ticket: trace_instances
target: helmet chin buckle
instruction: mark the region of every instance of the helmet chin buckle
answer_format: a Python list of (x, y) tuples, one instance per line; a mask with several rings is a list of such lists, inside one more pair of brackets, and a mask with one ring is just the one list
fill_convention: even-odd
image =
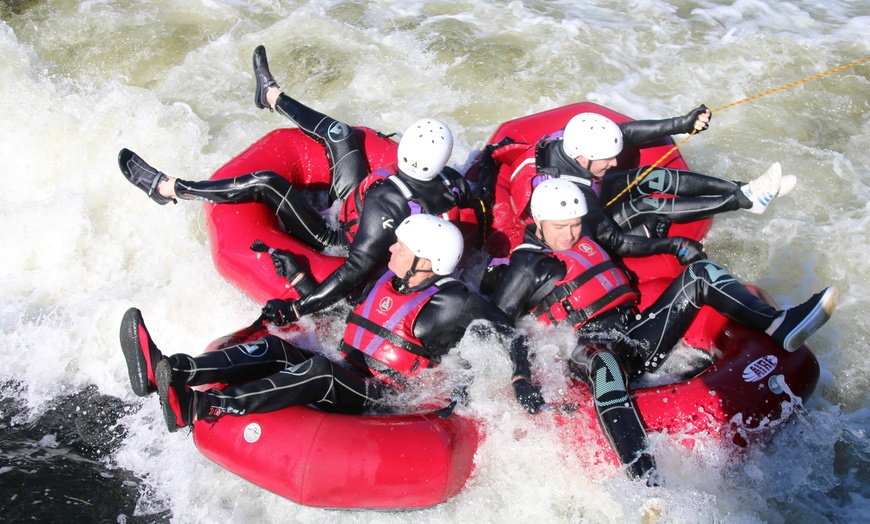
[(398, 283), (399, 283), (400, 291), (403, 289), (410, 289), (409, 281), (414, 275), (418, 273), (417, 266), (420, 259), (416, 254), (410, 267), (403, 277), (397, 277)]

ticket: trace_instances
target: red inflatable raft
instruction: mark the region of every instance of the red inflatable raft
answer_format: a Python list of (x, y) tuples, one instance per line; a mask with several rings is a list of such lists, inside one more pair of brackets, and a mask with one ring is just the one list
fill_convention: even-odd
[[(195, 422), (194, 441), (204, 455), (234, 473), (295, 502), (317, 507), (398, 509), (427, 507), (444, 501), (460, 491), (471, 474), (480, 434), (474, 422), (452, 414), (444, 419), (432, 413), (389, 416), (355, 416), (326, 413), (303, 405), (270, 413)], [(685, 337), (689, 345), (713, 353), (717, 362), (698, 376), (680, 383), (634, 390), (640, 411), (648, 430), (693, 435), (710, 435), (745, 445), (757, 433), (767, 433), (790, 416), (796, 404), (813, 393), (819, 374), (818, 363), (805, 345), (792, 354), (775, 345), (768, 336), (735, 324), (705, 307)], [(249, 247), (256, 238), (273, 247), (291, 249), (307, 261), (316, 277), (320, 280), (343, 260), (315, 253), (283, 232), (268, 209), (258, 204), (206, 206), (213, 256), (221, 274), (257, 301), (296, 296), (276, 274), (269, 259), (250, 251)], [(267, 169), (280, 172), (302, 187), (327, 188), (328, 169), (323, 148), (294, 129), (282, 129), (269, 134), (213, 175), (217, 179)], [(628, 117), (593, 104), (581, 103), (519, 119), (501, 125), (489, 142), (496, 143), (506, 136), (531, 143), (563, 127), (574, 113), (595, 111), (621, 122)], [(587, 387), (577, 384), (566, 401), (579, 405), (578, 412), (554, 414), (578, 448), (616, 460), (598, 429)], [(682, 269), (671, 257), (661, 256), (626, 261), (642, 282), (643, 306), (651, 302)], [(358, 130), (371, 166), (384, 165), (395, 160), (395, 143), (367, 129)], [(669, 139), (651, 147), (622, 153), (619, 164), (624, 168), (653, 163), (673, 146)], [(707, 233), (711, 221), (672, 226), (671, 233), (701, 239)], [(675, 152), (662, 166), (686, 168), (682, 158)], [(246, 334), (247, 341), (264, 335), (263, 331)], [(500, 177), (498, 191), (509, 190)], [(244, 341), (222, 339), (213, 345)], [(512, 218), (501, 215), (495, 223)]]
[[(709, 352), (715, 360), (714, 364), (692, 379), (668, 385), (633, 390), (641, 416), (649, 431), (720, 438), (743, 446), (755, 438), (768, 436), (792, 415), (796, 407), (814, 392), (819, 375), (818, 361), (806, 345), (791, 354), (766, 335), (729, 320), (708, 307), (704, 307), (685, 335), (684, 340), (691, 347)], [(626, 116), (592, 103), (579, 103), (503, 123), (487, 142), (494, 145), (506, 137), (532, 144), (564, 127), (573, 115), (586, 111), (602, 114), (617, 122), (629, 120)], [(641, 309), (651, 304), (683, 269), (672, 255), (658, 256), (625, 260), (626, 265), (637, 275), (642, 295)], [(612, 460), (616, 459), (600, 430), (589, 431), (597, 422), (588, 387), (577, 383), (568, 396), (567, 402), (579, 406), (579, 411), (573, 414), (557, 413), (563, 426), (579, 444), (587, 447), (590, 436), (598, 441), (600, 449)], [(510, 199), (510, 172), (506, 166), (497, 166), (500, 170), (497, 182), (493, 225), (515, 231), (523, 225), (508, 205), (498, 206)], [(665, 139), (638, 150), (626, 148), (619, 157), (619, 169), (653, 164), (673, 148), (673, 140)], [(702, 240), (711, 226), (711, 219), (673, 226), (669, 234)], [(679, 152), (675, 151), (658, 164), (663, 167), (688, 169)], [(760, 289), (755, 292), (771, 304), (771, 299)], [(511, 248), (522, 238), (513, 235)]]

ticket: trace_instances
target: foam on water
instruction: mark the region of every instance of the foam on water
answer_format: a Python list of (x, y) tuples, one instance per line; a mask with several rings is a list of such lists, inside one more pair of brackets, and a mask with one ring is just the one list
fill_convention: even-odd
[[(682, 150), (694, 169), (746, 181), (778, 161), (801, 182), (763, 216), (735, 213), (718, 218), (706, 250), (741, 280), (763, 286), (784, 306), (795, 305), (825, 285), (838, 285), (842, 297), (835, 317), (810, 342), (823, 368), (817, 392), (772, 443), (739, 456), (703, 440), (690, 451), (675, 436), (650, 436), (668, 487), (652, 490), (630, 482), (591, 449), (567, 449), (546, 413), (530, 421), (514, 403), (507, 381), (510, 365), (492, 341), (466, 337), (456, 354), (472, 364), (471, 404), (458, 410), (487, 421), (474, 476), (461, 494), (438, 508), (408, 513), (339, 512), (300, 507), (219, 469), (196, 451), (189, 434), (166, 434), (156, 400), (132, 397), (117, 340), (118, 324), (127, 307), (140, 306), (159, 346), (168, 352), (198, 353), (214, 338), (251, 322), (260, 307), (223, 281), (212, 267), (201, 206), (191, 202), (159, 208), (118, 174), (117, 150), (128, 146), (168, 174), (201, 180), (269, 130), (289, 124), (278, 115), (253, 108), (250, 52), (265, 43), (275, 77), (288, 93), (349, 123), (395, 132), (425, 114), (443, 118), (457, 134), (452, 164), (462, 167), (501, 121), (586, 98), (640, 119), (682, 114), (702, 102), (715, 108), (869, 55), (870, 5), (854, 1), (530, 2), (404, 0), (393, 2), (294, 1), (67, 2), (47, 0), (0, 6), (0, 246), (0, 383), (7, 384), (2, 396), (19, 398), (34, 421), (62, 396), (93, 386), (134, 406), (120, 421), (127, 435), (105, 463), (132, 471), (142, 482), (137, 515), (169, 511), (178, 522), (454, 522), (458, 521), (611, 522), (846, 522), (866, 520), (870, 514), (868, 366), (865, 355), (870, 333), (865, 317), (870, 300), (870, 84), (867, 64), (716, 113), (710, 130), (689, 141)], [(540, 332), (536, 369), (548, 398), (557, 399), (566, 382), (559, 358), (568, 350), (566, 334)], [(53, 435), (43, 435), (45, 448), (57, 444)]]

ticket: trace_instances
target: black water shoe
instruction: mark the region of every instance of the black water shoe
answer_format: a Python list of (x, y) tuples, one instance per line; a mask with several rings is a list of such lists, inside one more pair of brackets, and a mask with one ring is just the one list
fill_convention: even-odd
[(154, 369), (163, 358), (162, 354), (156, 346), (150, 336), (145, 325), (140, 311), (136, 308), (129, 308), (123, 317), (120, 330), (120, 343), (126, 361), (129, 378), (133, 391), (137, 396), (144, 397), (157, 391)]
[(664, 484), (657, 469), (654, 457), (648, 453), (642, 453), (632, 462), (627, 467), (627, 473), (631, 479), (644, 481), (648, 487), (658, 487)]
[(162, 181), (168, 181), (168, 177), (163, 173), (150, 166), (143, 159), (133, 152), (125, 148), (120, 151), (118, 157), (119, 166), (124, 176), (134, 185), (142, 190), (154, 201), (161, 205), (171, 202), (178, 203), (174, 198), (161, 196), (157, 189), (158, 184)]
[(194, 419), (194, 392), (181, 381), (173, 381), (173, 370), (168, 360), (164, 359), (158, 365), (156, 369), (156, 378), (158, 394), (166, 425), (170, 432), (174, 432), (179, 429), (193, 425)]
[(268, 108), (271, 112), (272, 108), (267, 99), (266, 94), (269, 88), (274, 87), (279, 87), (270, 73), (266, 53), (264, 46), (260, 45), (254, 50), (252, 59), (256, 86), (254, 96), (254, 102), (256, 107), (263, 109)]
[(776, 319), (766, 331), (773, 339), (789, 352), (794, 352), (817, 330), (829, 320), (836, 306), (838, 298), (838, 290), (834, 287), (829, 287), (816, 294), (804, 303), (786, 310)]

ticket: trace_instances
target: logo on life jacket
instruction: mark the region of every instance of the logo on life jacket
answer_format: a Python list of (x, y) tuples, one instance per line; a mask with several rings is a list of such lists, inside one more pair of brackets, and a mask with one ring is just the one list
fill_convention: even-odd
[(394, 227), (394, 219), (386, 217), (382, 217), (382, 229), (386, 230), (387, 229), (393, 229)]
[(381, 313), (385, 313), (389, 311), (393, 306), (393, 300), (389, 297), (384, 297), (379, 303), (378, 308)]
[(595, 252), (592, 246), (589, 245), (585, 243), (579, 243), (577, 247), (582, 251), (588, 255), (590, 255), (594, 253)]

